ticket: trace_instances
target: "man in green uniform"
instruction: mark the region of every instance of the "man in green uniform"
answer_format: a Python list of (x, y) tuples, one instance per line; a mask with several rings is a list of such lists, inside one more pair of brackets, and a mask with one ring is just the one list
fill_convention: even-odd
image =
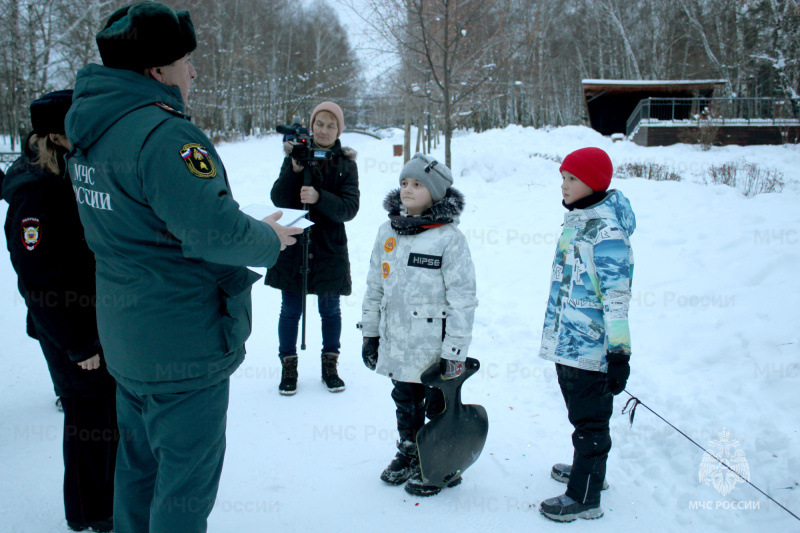
[(158, 2), (141, 2), (116, 11), (96, 37), (104, 66), (92, 64), (78, 72), (73, 103), (66, 121), (66, 132), (74, 147), (67, 162), (87, 242), (96, 258), (98, 328), (109, 370), (118, 383), (118, 419), (121, 435), (115, 481), (114, 524), (117, 533), (178, 532), (204, 532), (215, 500), (224, 458), (229, 378), (245, 357), (244, 343), (251, 331), (251, 285), (260, 277), (244, 266), (272, 267), (281, 249), (294, 242), (299, 229), (279, 226), (273, 217), (259, 221), (242, 213), (233, 199), (223, 164), (209, 139), (182, 114), (195, 73), (188, 56), (197, 46), (189, 11), (176, 11)]

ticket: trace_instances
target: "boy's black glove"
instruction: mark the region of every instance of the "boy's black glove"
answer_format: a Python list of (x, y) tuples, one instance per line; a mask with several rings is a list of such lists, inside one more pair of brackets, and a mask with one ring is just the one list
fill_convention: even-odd
[(630, 355), (619, 352), (609, 352), (606, 357), (608, 364), (607, 380), (609, 392), (613, 395), (618, 395), (625, 389), (630, 372), (630, 364), (629, 366)]
[(378, 352), (380, 337), (364, 337), (362, 345), (362, 358), (365, 366), (371, 370), (375, 370), (376, 368), (378, 357)]

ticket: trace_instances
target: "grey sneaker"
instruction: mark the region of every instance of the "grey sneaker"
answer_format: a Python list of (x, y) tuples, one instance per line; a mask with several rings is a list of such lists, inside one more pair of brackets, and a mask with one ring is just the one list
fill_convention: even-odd
[[(569, 481), (572, 465), (558, 463), (552, 466), (551, 473), (551, 477), (556, 480), (563, 483), (568, 483)], [(606, 490), (610, 487), (605, 479), (601, 490)]]
[(596, 519), (602, 517), (604, 513), (599, 503), (593, 504), (580, 504), (565, 494), (541, 502), (539, 510), (546, 517), (552, 520), (562, 522), (570, 522), (579, 518), (586, 519)]

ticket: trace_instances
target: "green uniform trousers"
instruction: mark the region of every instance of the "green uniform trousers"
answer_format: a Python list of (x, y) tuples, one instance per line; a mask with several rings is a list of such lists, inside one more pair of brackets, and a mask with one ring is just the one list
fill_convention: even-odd
[(116, 533), (202, 533), (207, 531), (207, 519), (214, 507), (226, 448), (225, 432), (229, 393), (229, 377), (209, 387), (184, 392), (140, 395), (117, 385), (117, 409), (120, 434), (115, 477), (114, 512), (114, 525)]

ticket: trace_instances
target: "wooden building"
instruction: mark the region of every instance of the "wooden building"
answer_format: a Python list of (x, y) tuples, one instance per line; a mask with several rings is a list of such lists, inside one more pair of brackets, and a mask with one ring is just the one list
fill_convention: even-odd
[(800, 143), (800, 101), (783, 98), (733, 98), (720, 96), (726, 80), (679, 80), (675, 81), (615, 80), (586, 79), (582, 81), (588, 119), (591, 127), (604, 135), (623, 134), (630, 140), (644, 146), (668, 145), (680, 142), (700, 142), (718, 145), (735, 144), (742, 145)]
[(641, 101), (648, 98), (691, 98), (720, 96), (726, 80), (647, 81), (584, 79), (582, 83), (590, 127), (604, 135), (619, 133), (627, 134), (626, 122)]

